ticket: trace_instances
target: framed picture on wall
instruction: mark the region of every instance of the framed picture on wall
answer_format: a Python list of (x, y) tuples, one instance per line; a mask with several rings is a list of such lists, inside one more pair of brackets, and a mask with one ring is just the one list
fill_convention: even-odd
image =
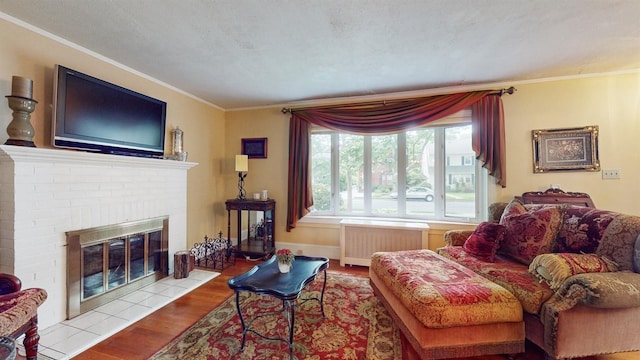
[(241, 141), (241, 151), (242, 155), (248, 155), (248, 158), (267, 158), (267, 138), (242, 138)]
[(569, 171), (573, 170), (592, 171), (600, 171), (600, 165), (598, 151), (598, 125), (578, 128), (548, 129), (550, 130), (532, 130), (533, 150), (533, 162), (534, 173), (541, 173), (553, 171)]

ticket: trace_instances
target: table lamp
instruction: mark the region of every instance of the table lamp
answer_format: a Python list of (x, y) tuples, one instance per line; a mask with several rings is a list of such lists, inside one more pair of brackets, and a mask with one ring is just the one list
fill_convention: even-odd
[(242, 172), (248, 172), (248, 155), (236, 155), (235, 162), (235, 169), (238, 173), (239, 180), (238, 181), (238, 187), (239, 193), (236, 199), (242, 200), (246, 200), (246, 192), (244, 188), (244, 180), (247, 174)]

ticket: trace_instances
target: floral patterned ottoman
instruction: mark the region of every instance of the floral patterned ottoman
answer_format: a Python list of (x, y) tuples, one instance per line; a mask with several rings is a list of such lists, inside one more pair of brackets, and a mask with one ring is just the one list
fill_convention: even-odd
[(519, 301), (507, 290), (466, 268), (429, 250), (409, 250), (411, 251), (379, 252), (372, 255), (370, 270), (371, 286), (397, 322), (404, 336), (415, 352), (421, 359), (435, 359), (492, 354), (512, 354), (524, 351), (524, 328), (522, 308)]

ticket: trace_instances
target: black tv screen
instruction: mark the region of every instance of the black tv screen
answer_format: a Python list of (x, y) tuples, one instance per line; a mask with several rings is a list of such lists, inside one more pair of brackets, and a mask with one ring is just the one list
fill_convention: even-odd
[(56, 64), (56, 72), (54, 80), (53, 145), (57, 147), (77, 149), (105, 153), (134, 156), (163, 157), (164, 151), (166, 112), (166, 103), (156, 99)]

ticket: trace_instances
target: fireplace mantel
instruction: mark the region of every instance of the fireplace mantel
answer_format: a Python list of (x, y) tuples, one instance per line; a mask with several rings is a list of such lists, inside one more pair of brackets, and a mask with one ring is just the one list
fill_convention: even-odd
[(134, 167), (180, 169), (187, 170), (197, 165), (197, 163), (176, 161), (174, 160), (137, 157), (115, 155), (68, 150), (16, 146), (6, 145), (0, 145), (0, 163), (10, 159), (12, 162), (47, 162), (51, 163), (64, 162), (69, 162), (81, 165), (98, 165), (102, 166), (109, 165), (121, 167)]
[[(45, 328), (66, 319), (66, 285), (67, 281), (66, 246), (66, 232), (157, 217), (169, 217), (169, 254), (186, 249), (187, 183), (187, 172), (197, 163), (169, 160), (121, 156), (68, 150), (0, 145), (0, 272), (12, 273), (23, 279), (23, 287), (39, 287), (47, 290), (49, 297), (39, 310), (40, 327)], [(173, 258), (169, 256), (169, 272), (173, 271)]]

